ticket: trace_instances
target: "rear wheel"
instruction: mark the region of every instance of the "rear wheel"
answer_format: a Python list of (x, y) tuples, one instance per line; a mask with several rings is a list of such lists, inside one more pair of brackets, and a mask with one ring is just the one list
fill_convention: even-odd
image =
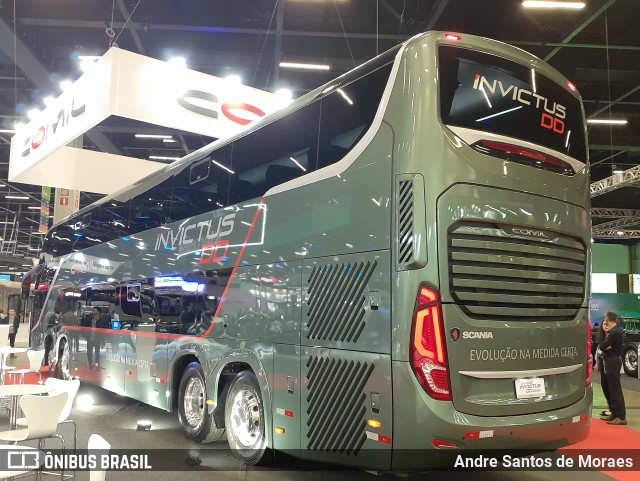
[(215, 422), (213, 415), (209, 413), (206, 404), (206, 386), (203, 372), (200, 364), (196, 362), (191, 362), (183, 374), (180, 384), (178, 399), (178, 409), (179, 419), (186, 437), (199, 443), (208, 443), (218, 440), (224, 433), (224, 428), (218, 428)]
[(258, 382), (253, 372), (249, 371), (243, 371), (236, 376), (232, 383), (226, 398), (225, 411), (225, 425), (227, 432), (227, 440), (234, 455), (245, 463), (251, 465), (264, 464), (270, 460), (269, 451), (266, 444), (264, 406)]
[(635, 345), (629, 345), (623, 352), (622, 358), (624, 371), (628, 376), (636, 378), (638, 377), (638, 347)]

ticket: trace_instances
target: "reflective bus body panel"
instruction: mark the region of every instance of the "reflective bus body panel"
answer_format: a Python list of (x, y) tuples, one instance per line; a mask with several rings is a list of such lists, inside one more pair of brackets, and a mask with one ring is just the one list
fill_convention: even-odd
[[(376, 469), (423, 469), (438, 463), (433, 440), (454, 441), (459, 448), (557, 447), (586, 437), (592, 394), (585, 386), (589, 255), (588, 178), (584, 170), (568, 176), (478, 153), (440, 121), (437, 48), (445, 41), (440, 33), (429, 33), (411, 40), (398, 55), (376, 119), (342, 160), (230, 206), (195, 215), (65, 255), (57, 261), (58, 272), (34, 338), (42, 342), (46, 315), (60, 315), (55, 296), (83, 285), (78, 310), (86, 327), (90, 307), (98, 305), (109, 313), (109, 320), (132, 326), (124, 330), (68, 328), (58, 335), (71, 345), (77, 336), (79, 348), (70, 348), (70, 374), (159, 408), (174, 411), (181, 372), (193, 361), (200, 362), (207, 386), (207, 409), (219, 417), (224, 408), (224, 385), (236, 371), (248, 368), (255, 373), (264, 399), (267, 445), (307, 458)], [(424, 392), (409, 364), (412, 321), (420, 284), (437, 288), (441, 297), (453, 401), (435, 401)], [(566, 297), (573, 310), (555, 304), (551, 318), (537, 319), (513, 301), (513, 291), (535, 292), (522, 283), (505, 289), (501, 280), (502, 247), (517, 245), (519, 276), (526, 277), (526, 265), (569, 271), (579, 287), (542, 283), (543, 292)], [(563, 86), (566, 80), (523, 51), (475, 36), (468, 46), (531, 66)], [(400, 233), (399, 188), (408, 182), (413, 185), (414, 259), (406, 261), (401, 248), (407, 237)], [(516, 398), (514, 383), (518, 373), (578, 366), (574, 369), (545, 377), (545, 399)], [(482, 430), (494, 433), (476, 442), (463, 441), (467, 432)], [(493, 286), (506, 292), (503, 311), (493, 292), (477, 296)], [(89, 343), (99, 351), (99, 367), (88, 365)], [(531, 295), (526, 302), (535, 310), (546, 301)], [(179, 176), (191, 164), (183, 163), (173, 166)], [(225, 145), (212, 153), (219, 161), (224, 157)], [(193, 311), (178, 304), (189, 297)], [(560, 251), (567, 251), (569, 260), (557, 258)]]

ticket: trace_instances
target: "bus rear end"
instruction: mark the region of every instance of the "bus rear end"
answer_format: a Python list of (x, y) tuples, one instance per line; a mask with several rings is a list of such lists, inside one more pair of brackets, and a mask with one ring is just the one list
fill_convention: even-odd
[[(584, 114), (579, 96), (571, 84), (542, 61), (516, 48), (478, 37), (430, 33), (409, 43), (403, 54), (400, 74), (386, 115), (396, 134), (396, 270), (397, 280), (394, 295), (394, 330), (398, 347), (394, 362), (394, 469), (422, 468), (438, 462), (438, 451), (444, 449), (552, 449), (582, 440), (588, 433), (592, 397), (589, 364), (588, 281), (590, 254), (589, 189)], [(394, 114), (411, 108), (411, 126)], [(415, 449), (433, 449), (427, 456), (415, 456)], [(410, 106), (397, 99), (410, 99)]]

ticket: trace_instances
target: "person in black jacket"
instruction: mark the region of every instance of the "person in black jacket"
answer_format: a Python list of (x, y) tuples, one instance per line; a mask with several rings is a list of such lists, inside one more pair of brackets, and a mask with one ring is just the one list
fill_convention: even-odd
[[(12, 307), (9, 311), (8, 320), (9, 326), (9, 341), (11, 348), (15, 347), (15, 339), (19, 328), (20, 322), (20, 317)], [(14, 358), (16, 355), (12, 353), (10, 357)]]
[(603, 322), (603, 328), (606, 333), (606, 338), (599, 346), (603, 356), (604, 372), (602, 379), (603, 392), (606, 389), (609, 393), (609, 404), (611, 416), (602, 416), (601, 419), (612, 425), (627, 425), (625, 401), (621, 385), (621, 379), (620, 372), (622, 365), (621, 357), (624, 338), (624, 333), (619, 323), (619, 318), (617, 314), (613, 312), (606, 312)]
[[(95, 360), (95, 366), (99, 366), (100, 362), (100, 354), (101, 336), (97, 336), (95, 331), (91, 330), (86, 334), (87, 346), (87, 353), (89, 368), (93, 369)], [(106, 321), (106, 317), (102, 313), (100, 306), (94, 306), (92, 309), (90, 318), (85, 321), (84, 326), (94, 329), (106, 329), (110, 327), (110, 323)], [(93, 355), (95, 351), (95, 357)]]

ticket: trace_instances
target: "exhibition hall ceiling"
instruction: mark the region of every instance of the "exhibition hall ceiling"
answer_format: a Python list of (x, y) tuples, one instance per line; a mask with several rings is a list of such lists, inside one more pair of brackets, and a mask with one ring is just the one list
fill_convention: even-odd
[[(120, 48), (164, 60), (177, 56), (185, 57), (188, 68), (221, 77), (238, 75), (244, 84), (271, 91), (288, 87), (295, 98), (418, 33), (429, 29), (476, 34), (510, 43), (545, 59), (579, 87), (588, 117), (626, 119), (626, 125), (589, 125), (589, 137), (592, 180), (599, 180), (640, 163), (640, 0), (585, 0), (586, 7), (580, 10), (535, 10), (523, 8), (521, 0), (45, 0), (0, 0), (0, 129), (13, 129), (16, 120), (26, 122), (29, 109), (43, 109), (46, 96), (58, 97), (62, 79), (76, 80), (82, 73), (78, 56), (102, 56), (113, 42)], [(1, 243), (0, 271), (28, 264), (27, 258), (37, 257), (41, 239), (38, 234), (40, 187), (6, 182), (11, 132), (0, 132), (0, 184), (0, 229)], [(213, 140), (198, 135), (171, 132), (114, 117), (83, 137), (84, 148), (103, 150), (94, 144), (96, 137), (124, 155), (140, 158), (182, 156)], [(593, 198), (594, 207), (640, 209), (640, 188), (627, 187)], [(299, 62), (329, 65), (326, 71), (295, 70), (279, 66), (281, 62)], [(136, 138), (135, 133), (172, 134), (174, 142)], [(98, 194), (82, 193), (81, 202), (83, 206), (102, 197)], [(14, 58), (21, 44), (34, 55)], [(22, 196), (28, 199), (13, 199), (6, 196)], [(19, 259), (8, 265), (10, 257)]]

